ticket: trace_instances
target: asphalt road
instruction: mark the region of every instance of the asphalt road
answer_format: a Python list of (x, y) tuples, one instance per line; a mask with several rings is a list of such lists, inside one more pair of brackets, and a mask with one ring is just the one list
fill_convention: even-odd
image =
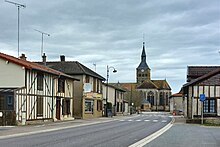
[[(169, 123), (171, 119), (167, 114), (155, 113), (149, 113), (147, 114), (142, 114), (131, 117), (123, 117), (119, 119), (114, 119), (113, 121), (91, 125), (88, 125), (79, 127), (64, 129), (56, 131), (41, 133), (36, 134), (10, 138), (4, 139), (0, 139), (0, 147), (60, 147), (95, 147), (93, 146), (100, 147), (121, 147), (125, 146), (126, 147), (144, 138), (157, 131)], [(66, 125), (71, 125), (70, 123)]]

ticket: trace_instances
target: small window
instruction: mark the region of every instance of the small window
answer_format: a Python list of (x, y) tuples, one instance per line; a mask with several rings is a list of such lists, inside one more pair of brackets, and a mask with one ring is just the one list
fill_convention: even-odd
[(85, 112), (88, 112), (93, 113), (93, 100), (85, 100)]
[(38, 90), (42, 91), (43, 89), (43, 81), (44, 75), (41, 73), (37, 73), (37, 90)]
[(93, 79), (93, 91), (94, 93), (97, 92), (96, 88), (97, 84), (96, 86), (96, 80), (98, 79), (94, 78)]
[(59, 78), (58, 81), (58, 92), (60, 92), (64, 93), (65, 91), (65, 79), (63, 78)]
[(88, 75), (86, 75), (86, 83), (89, 83), (90, 81), (90, 79)]
[(13, 101), (13, 96), (7, 96), (7, 99), (8, 105), (12, 105)]

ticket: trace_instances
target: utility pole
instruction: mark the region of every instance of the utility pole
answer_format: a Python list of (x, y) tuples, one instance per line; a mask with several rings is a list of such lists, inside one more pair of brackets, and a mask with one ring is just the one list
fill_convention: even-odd
[(6, 0), (4, 1), (11, 4), (15, 4), (13, 5), (17, 6), (18, 10), (18, 25), (17, 23), (18, 27), (18, 58), (19, 56), (19, 45), (20, 47), (19, 42), (20, 33), (19, 35), (20, 32), (19, 31), (20, 27), (19, 29), (20, 25), (19, 27), (20, 23), (20, 19), (19, 21), (20, 17), (19, 14), (20, 16), (20, 6), (22, 8), (26, 8), (26, 6), (22, 4), (17, 3), (10, 1)]
[(42, 39), (41, 48), (41, 56), (43, 56), (43, 36), (45, 35), (50, 36), (50, 34), (40, 31), (36, 29), (33, 29), (36, 31), (40, 33), (41, 33), (42, 37), (41, 35)]

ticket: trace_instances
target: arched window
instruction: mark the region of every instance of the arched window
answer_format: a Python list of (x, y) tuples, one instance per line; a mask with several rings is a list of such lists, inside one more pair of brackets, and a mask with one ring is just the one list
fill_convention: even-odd
[(169, 105), (168, 93), (166, 93), (166, 105)]
[(160, 92), (160, 100), (159, 98), (160, 102), (159, 105), (164, 105), (164, 99), (163, 94), (164, 93)]
[(147, 98), (148, 102), (152, 105), (154, 105), (154, 93), (151, 91), (150, 91), (147, 96)]

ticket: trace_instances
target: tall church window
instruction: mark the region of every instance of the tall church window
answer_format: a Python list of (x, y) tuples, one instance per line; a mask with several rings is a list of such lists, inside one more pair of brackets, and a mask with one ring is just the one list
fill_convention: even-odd
[(159, 105), (164, 105), (164, 99), (163, 94), (164, 93), (160, 92), (160, 100)]
[(168, 93), (166, 93), (166, 105), (170, 104), (167, 102), (169, 102), (168, 97)]
[(148, 102), (152, 105), (154, 105), (154, 94), (151, 90), (148, 94), (147, 98)]

